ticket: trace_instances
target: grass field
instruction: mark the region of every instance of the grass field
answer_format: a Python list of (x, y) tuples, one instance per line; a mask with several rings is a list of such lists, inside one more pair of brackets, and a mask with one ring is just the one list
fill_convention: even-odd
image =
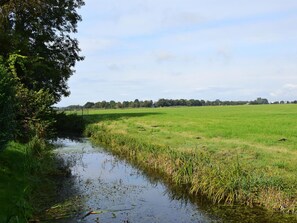
[(139, 109), (113, 110), (91, 110), (85, 111), (85, 117), (89, 123), (87, 127), (86, 134), (90, 135), (96, 142), (106, 145), (115, 152), (135, 161), (142, 166), (154, 169), (165, 174), (170, 180), (178, 184), (184, 184), (189, 188), (189, 192), (203, 194), (215, 202), (236, 203), (241, 203), (249, 205), (260, 205), (272, 210), (278, 210), (296, 213), (297, 201), (297, 105), (270, 105), (248, 106), (188, 107)]

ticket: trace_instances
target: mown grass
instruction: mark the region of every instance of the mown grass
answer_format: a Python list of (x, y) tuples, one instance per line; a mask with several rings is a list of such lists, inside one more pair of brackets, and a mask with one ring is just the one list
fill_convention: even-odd
[(135, 161), (140, 165), (163, 173), (168, 180), (186, 186), (191, 194), (203, 194), (215, 202), (223, 202), (227, 204), (240, 203), (248, 205), (259, 205), (271, 210), (296, 213), (297, 201), (297, 105), (262, 105), (257, 106), (184, 107), (174, 108), (112, 110), (89, 110), (85, 117), (89, 122), (86, 132), (96, 142), (107, 146), (116, 153)]
[(54, 159), (49, 151), (49, 146), (45, 141), (33, 138), (29, 143), (25, 144), (10, 142), (6, 145), (4, 149), (0, 151), (0, 222), (12, 223), (17, 222), (28, 222), (31, 217), (40, 210), (37, 210), (44, 201), (45, 197), (53, 195), (54, 191), (54, 184), (49, 183), (49, 174), (52, 174), (55, 169)]

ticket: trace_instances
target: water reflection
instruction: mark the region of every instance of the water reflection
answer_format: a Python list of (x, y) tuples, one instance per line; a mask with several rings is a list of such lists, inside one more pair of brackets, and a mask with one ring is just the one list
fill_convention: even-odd
[(96, 210), (109, 210), (109, 211), (98, 215), (94, 214), (89, 215), (82, 220), (80, 215), (70, 221), (75, 222), (150, 222), (213, 222), (214, 219), (198, 210), (196, 206), (187, 202), (183, 199), (176, 199), (168, 188), (160, 182), (158, 177), (150, 177), (138, 169), (134, 168), (125, 162), (106, 152), (101, 148), (95, 148), (86, 140), (79, 141), (65, 140), (60, 140), (56, 143), (60, 146), (57, 150), (57, 154), (65, 160), (69, 164), (72, 174), (75, 178), (72, 187), (76, 188), (78, 195), (84, 198), (84, 211)]
[[(293, 222), (293, 218), (285, 218), (281, 215), (267, 213), (259, 208), (255, 209), (239, 207), (229, 207), (213, 205), (202, 197), (196, 196), (190, 196), (185, 192), (186, 186), (180, 186), (174, 185), (164, 179), (163, 175), (147, 170), (142, 170), (133, 163), (129, 164), (124, 160), (109, 153), (98, 147), (93, 147), (87, 139), (76, 140), (60, 139), (55, 143), (58, 145), (57, 154), (70, 167), (72, 176), (71, 184), (65, 184), (63, 190), (67, 192), (72, 191), (75, 195), (80, 197), (83, 201), (82, 213), (74, 218), (60, 221), (61, 222), (126, 222), (150, 222), (216, 222)], [(91, 210), (102, 214), (91, 214), (82, 218), (86, 212), (90, 212)]]

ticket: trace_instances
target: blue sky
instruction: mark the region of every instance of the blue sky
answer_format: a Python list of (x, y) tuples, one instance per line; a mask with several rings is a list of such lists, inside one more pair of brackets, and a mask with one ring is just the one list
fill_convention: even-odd
[(83, 18), (78, 27), (78, 33), (74, 36), (79, 40), (82, 53), (86, 58), (75, 67), (76, 73), (70, 78), (69, 83), (71, 94), (68, 98), (64, 98), (57, 106), (65, 106), (73, 104), (84, 104), (88, 101), (114, 100), (119, 101), (139, 99), (141, 100), (165, 98), (180, 99), (178, 98), (213, 100), (217, 99), (226, 100), (253, 100), (259, 97), (265, 97), (271, 101), (282, 100), (297, 100), (297, 0), (291, 0), (223, 0), (127, 0), (123, 1), (115, 0), (86, 0), (86, 5), (79, 11)]

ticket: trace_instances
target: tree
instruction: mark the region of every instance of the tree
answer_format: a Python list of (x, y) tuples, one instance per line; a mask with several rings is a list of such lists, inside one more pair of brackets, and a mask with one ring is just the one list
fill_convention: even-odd
[(148, 107), (148, 108), (153, 106), (153, 101), (151, 100), (146, 100), (141, 103), (141, 107)]
[[(17, 54), (11, 54), (7, 60), (8, 72), (9, 77), (13, 82), (14, 99), (15, 117), (16, 127), (13, 132), (15, 136), (19, 139), (28, 140), (35, 136), (39, 138), (45, 138), (51, 134), (50, 130), (53, 125), (53, 108), (51, 107), (55, 100), (53, 95), (49, 91), (48, 89), (44, 89), (36, 90), (27, 88), (25, 84), (22, 83), (20, 77), (19, 79), (18, 73), (24, 73), (25, 75), (29, 72), (26, 68), (25, 64), (28, 63), (28, 58)], [(4, 99), (8, 100), (8, 96), (5, 96)]]
[(137, 99), (135, 99), (133, 103), (133, 107), (138, 108), (140, 107), (140, 101)]
[(129, 106), (129, 102), (127, 101), (123, 101), (122, 105), (123, 103), (123, 108), (128, 108)]
[[(79, 54), (78, 40), (69, 36), (77, 31), (77, 24), (81, 19), (76, 10), (84, 4), (83, 0), (1, 0), (0, 5), (0, 50), (1, 64), (5, 66), (9, 77), (14, 81), (14, 85), (12, 89), (14, 92), (15, 105), (14, 115), (16, 126), (13, 133), (20, 136), (18, 138), (27, 140), (36, 136), (43, 139), (53, 124), (53, 113), (52, 105), (60, 100), (62, 96), (68, 96), (69, 94), (67, 83), (68, 78), (73, 74), (75, 63), (83, 59)], [(9, 95), (4, 87), (5, 94), (3, 94), (4, 101), (9, 99)], [(5, 105), (1, 104), (0, 110), (3, 111), (8, 107)], [(6, 79), (1, 76), (1, 83), (7, 83)], [(1, 73), (7, 73), (2, 69)]]
[(112, 100), (109, 102), (110, 108), (115, 109), (116, 107), (116, 102), (113, 100)]
[(96, 104), (92, 102), (88, 102), (82, 107), (87, 108), (93, 108), (95, 105)]
[(0, 147), (7, 141), (12, 138), (13, 134), (14, 134), (15, 120), (15, 104), (16, 100), (15, 95), (15, 87), (14, 89), (15, 82), (11, 75), (10, 75), (8, 70), (7, 70), (3, 64), (0, 57), (0, 127)]
[(67, 83), (68, 78), (73, 74), (75, 63), (83, 59), (79, 54), (78, 41), (69, 34), (77, 32), (77, 24), (81, 19), (76, 10), (84, 5), (84, 0), (17, 0), (11, 1), (7, 0), (5, 1), (0, 1), (0, 54), (4, 59), (8, 59), (9, 55), (16, 53), (28, 57), (28, 62), (24, 63), (25, 71), (16, 67), (17, 71), (17, 75), (24, 86), (30, 90), (38, 91), (42, 89), (47, 91), (54, 96), (55, 102), (58, 102), (62, 96), (68, 96), (69, 94)]
[(121, 102), (117, 102), (116, 104), (116, 108), (122, 108), (123, 106)]
[(259, 97), (255, 100), (250, 102), (250, 104), (256, 104), (254, 105), (261, 104), (269, 104), (268, 100), (264, 98)]

